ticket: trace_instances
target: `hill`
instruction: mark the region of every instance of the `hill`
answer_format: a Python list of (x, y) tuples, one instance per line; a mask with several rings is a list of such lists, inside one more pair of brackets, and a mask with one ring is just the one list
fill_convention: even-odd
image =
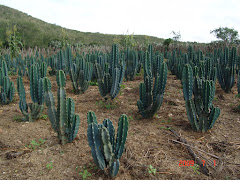
[[(0, 5), (0, 40), (3, 44), (6, 40), (6, 30), (12, 28), (15, 24), (17, 27), (17, 29), (25, 47), (36, 47), (34, 46), (43, 47), (47, 47), (51, 41), (61, 41), (63, 34), (63, 30), (66, 35), (67, 40), (68, 38), (68, 42), (75, 43), (91, 44), (95, 44), (110, 45), (114, 43), (114, 39), (120, 40), (125, 36), (121, 35), (115, 35), (96, 33), (87, 32), (83, 32), (72, 30), (53, 24), (47, 23), (39, 19), (33, 17), (27, 14), (22, 12), (15, 9)], [(137, 42), (142, 43), (146, 40), (144, 35), (134, 35), (134, 38)], [(148, 36), (150, 42), (160, 43), (164, 40), (156, 37)]]

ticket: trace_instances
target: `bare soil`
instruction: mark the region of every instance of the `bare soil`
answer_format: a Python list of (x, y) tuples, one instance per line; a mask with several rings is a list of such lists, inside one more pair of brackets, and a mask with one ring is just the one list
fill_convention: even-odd
[[(81, 172), (86, 170), (90, 173), (87, 179), (110, 179), (107, 172), (96, 169), (93, 160), (87, 138), (87, 113), (90, 109), (95, 112), (99, 122), (102, 122), (104, 118), (110, 118), (117, 129), (117, 121), (121, 114), (127, 114), (129, 121), (129, 128), (126, 149), (120, 161), (120, 170), (116, 179), (218, 179), (240, 179), (240, 114), (236, 108), (240, 103), (240, 99), (236, 97), (237, 94), (236, 83), (231, 93), (227, 94), (223, 92), (217, 83), (214, 105), (220, 107), (221, 113), (219, 118), (212, 129), (205, 133), (194, 132), (191, 128), (187, 118), (181, 85), (179, 80), (174, 76), (169, 74), (162, 106), (153, 119), (143, 119), (138, 113), (138, 109), (136, 105), (139, 95), (138, 91), (140, 82), (144, 81), (142, 77), (136, 77), (135, 81), (123, 82), (125, 86), (109, 108), (103, 107), (103, 98), (101, 97), (97, 86), (90, 86), (88, 90), (83, 94), (77, 95), (73, 94), (71, 82), (68, 76), (66, 91), (68, 96), (73, 98), (76, 104), (75, 110), (80, 116), (81, 122), (79, 132), (77, 138), (71, 143), (64, 145), (59, 144), (56, 134), (51, 127), (50, 120), (42, 118), (32, 123), (17, 121), (18, 117), (23, 117), (18, 106), (19, 97), (16, 92), (14, 102), (9, 105), (0, 106), (0, 179), (30, 179), (34, 180), (39, 179), (66, 179), (83, 179)], [(189, 154), (185, 145), (171, 142), (178, 139), (166, 128), (166, 124), (186, 139), (200, 159), (205, 161), (205, 165), (209, 168), (210, 176), (205, 175), (191, 166), (179, 166), (181, 160), (194, 160)], [(31, 102), (29, 91), (29, 80), (25, 77), (24, 82), (27, 93), (27, 102)], [(56, 98), (57, 89), (57, 85), (54, 77), (50, 77), (53, 88), (52, 90)], [(148, 170), (149, 165), (156, 169), (156, 175), (151, 174)], [(16, 76), (11, 77), (16, 86)], [(45, 107), (44, 114), (47, 114)], [(218, 157), (210, 156), (214, 155)]]

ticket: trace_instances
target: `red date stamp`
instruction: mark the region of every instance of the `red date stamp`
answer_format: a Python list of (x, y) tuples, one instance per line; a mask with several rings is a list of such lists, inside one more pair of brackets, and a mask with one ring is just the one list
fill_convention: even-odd
[[(194, 166), (194, 160), (179, 160), (179, 167), (186, 166)], [(202, 163), (204, 167), (205, 165), (205, 160), (202, 160)], [(216, 162), (214, 159), (214, 166), (216, 166)]]

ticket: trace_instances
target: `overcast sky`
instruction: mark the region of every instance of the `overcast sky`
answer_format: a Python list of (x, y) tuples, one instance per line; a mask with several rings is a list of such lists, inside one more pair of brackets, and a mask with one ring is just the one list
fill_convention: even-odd
[(97, 32), (109, 34), (126, 34), (127, 32), (137, 34), (155, 36), (161, 38), (173, 38), (172, 31), (180, 32), (183, 41), (211, 42), (212, 40), (216, 40), (210, 31), (221, 26), (232, 28), (240, 32), (240, 0), (202, 0), (198, 1), (194, 0), (137, 0), (36, 0), (0, 0), (0, 4), (14, 8), (47, 22), (59, 25), (66, 28), (73, 29), (85, 32)]

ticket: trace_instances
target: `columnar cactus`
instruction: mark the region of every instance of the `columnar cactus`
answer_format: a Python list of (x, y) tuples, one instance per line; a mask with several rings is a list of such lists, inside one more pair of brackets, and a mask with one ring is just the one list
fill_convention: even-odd
[[(196, 131), (205, 132), (209, 129), (211, 129), (216, 121), (220, 114), (220, 109), (216, 107), (214, 107), (212, 103), (215, 93), (215, 85), (214, 81), (210, 80), (201, 79), (198, 77), (193, 77), (193, 71), (190, 65), (186, 64), (183, 70), (182, 77), (183, 92), (188, 118), (192, 128)], [(194, 98), (192, 98), (192, 95), (194, 95)]]
[[(10, 81), (9, 77), (8, 76), (4, 76), (6, 77), (3, 77), (3, 81), (1, 87), (0, 99), (0, 103), (4, 105), (11, 103), (13, 101), (15, 89), (14, 87), (14, 83)], [(0, 72), (1, 74), (1, 70), (0, 68)]]
[[(32, 122), (39, 118), (41, 115), (44, 109), (44, 96), (43, 83), (43, 79), (39, 77), (39, 75), (38, 66), (35, 64), (31, 66), (30, 73), (30, 93), (33, 103), (26, 104), (26, 98), (25, 89), (23, 84), (22, 77), (19, 76), (17, 80), (17, 86), (18, 94), (20, 98), (19, 107), (25, 118), (22, 120)], [(30, 108), (30, 112), (28, 112), (28, 107)]]
[(123, 114), (119, 119), (118, 124), (117, 136), (115, 140), (115, 129), (110, 119), (104, 119), (103, 123), (102, 124), (98, 124), (95, 113), (91, 111), (89, 111), (87, 115), (88, 127), (87, 133), (89, 145), (91, 148), (92, 157), (93, 157), (95, 163), (99, 169), (104, 170), (108, 165), (109, 167), (109, 172), (111, 176), (111, 177), (115, 177), (117, 174), (119, 170), (120, 164), (119, 160), (121, 157), (124, 150), (127, 137), (128, 129), (128, 120), (127, 116)]
[(14, 95), (15, 88), (14, 87), (14, 83), (10, 81), (9, 77), (8, 76), (8, 70), (7, 66), (6, 61), (2, 60), (2, 61), (0, 69), (0, 85), (1, 89), (0, 98), (0, 103), (4, 105), (9, 104), (11, 102), (12, 102)]
[(53, 56), (49, 58), (49, 64), (51, 68), (50, 72), (49, 70), (49, 75), (51, 76), (56, 75), (57, 71), (57, 57)]
[(233, 47), (231, 52), (229, 55), (229, 51), (228, 48), (225, 48), (224, 53), (220, 58), (218, 63), (217, 70), (217, 77), (220, 85), (223, 90), (227, 93), (229, 93), (231, 90), (234, 84), (235, 67), (236, 59), (236, 49), (237, 48)]
[(238, 72), (238, 80), (237, 84), (238, 94), (240, 97), (240, 69)]
[(101, 96), (105, 98), (106, 99), (108, 99), (108, 95), (113, 99), (116, 97), (119, 92), (121, 83), (122, 83), (125, 71), (125, 64), (124, 62), (120, 62), (119, 57), (118, 51), (118, 47), (117, 45), (113, 45), (112, 49), (112, 53), (110, 66), (110, 68), (108, 63), (105, 63), (105, 66), (103, 70), (99, 63), (95, 63), (94, 67), (97, 78), (98, 85)]
[(39, 68), (39, 72), (40, 78), (43, 78), (47, 76), (47, 64), (43, 61), (44, 62), (39, 62), (38, 64)]
[(85, 62), (85, 60), (81, 58), (82, 59), (78, 59), (77, 57), (76, 61), (76, 65), (74, 62), (73, 64), (69, 71), (70, 71), (70, 75), (73, 87), (73, 89), (76, 94), (83, 93), (88, 89), (89, 85), (89, 81), (91, 81), (91, 79), (93, 72), (93, 64), (89, 62)]
[(74, 113), (75, 109), (75, 104), (72, 98), (66, 98), (66, 93), (64, 88), (66, 85), (66, 78), (64, 73), (61, 69), (57, 74), (58, 94), (58, 101), (57, 110), (55, 107), (55, 103), (53, 94), (51, 91), (51, 85), (50, 81), (46, 76), (44, 79), (44, 87), (43, 85), (45, 92), (45, 101), (48, 108), (48, 116), (52, 126), (52, 127), (56, 133), (57, 132), (60, 144), (65, 144), (74, 140), (78, 132), (80, 124), (80, 120), (79, 115), (78, 115)]
[(129, 47), (128, 47), (125, 53), (126, 70), (125, 71), (125, 79), (128, 81), (129, 80), (133, 81), (138, 70), (139, 65), (137, 64), (139, 64), (138, 59), (138, 53), (134, 51), (131, 51)]
[(153, 81), (151, 61), (149, 55), (148, 57), (148, 52), (146, 52), (146, 57), (144, 65), (144, 83), (141, 83), (139, 89), (140, 96), (140, 100), (138, 100), (137, 104), (139, 112), (144, 118), (149, 118), (153, 117), (155, 113), (159, 110), (162, 104), (167, 78), (167, 66), (162, 60), (161, 62), (161, 58), (157, 58), (156, 67), (156, 73), (154, 85), (153, 87)]

